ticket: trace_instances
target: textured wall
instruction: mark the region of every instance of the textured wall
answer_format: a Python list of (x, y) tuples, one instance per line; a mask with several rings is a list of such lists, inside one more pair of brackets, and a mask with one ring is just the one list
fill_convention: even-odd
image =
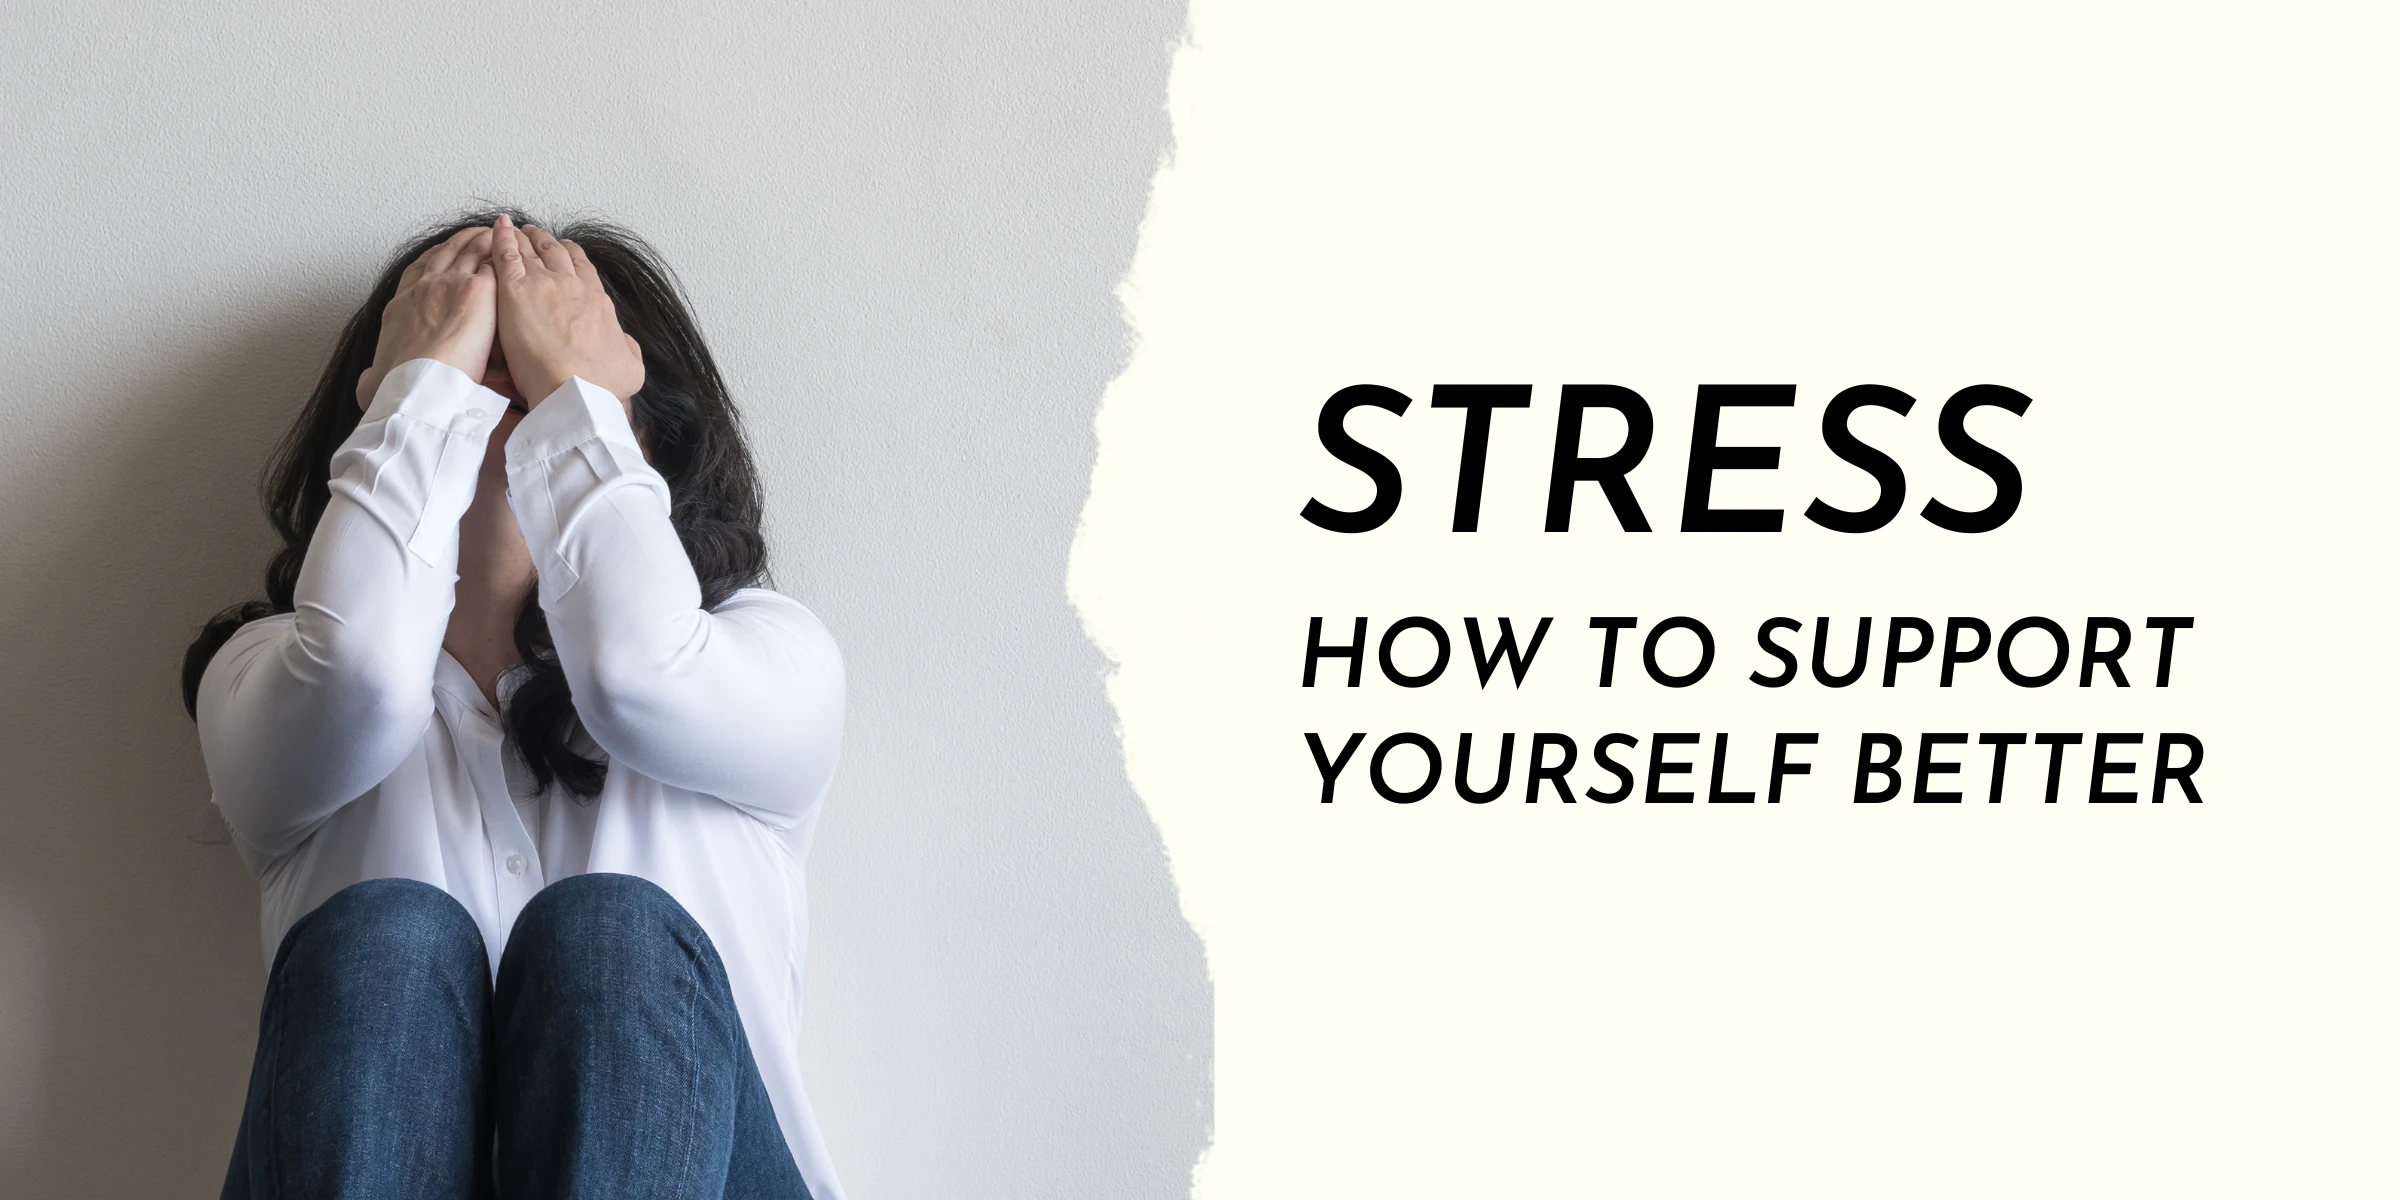
[(14, 1195), (212, 1195), (235, 1125), (261, 986), (254, 886), (215, 832), (194, 737), (175, 693), (180, 652), (206, 613), (254, 593), (269, 546), (252, 482), (383, 254), (416, 224), (477, 198), (612, 215), (652, 237), (682, 273), (751, 423), (769, 480), (778, 584), (819, 612), (842, 640), (852, 675), (850, 738), (813, 858), (807, 1078), (846, 1184), (859, 1196), (1180, 1197), (1209, 1128), (1210, 988), (1198, 943), (1180, 917), (1156, 833), (1124, 780), (1100, 672), (1061, 591), (1067, 546), (1088, 481), (1093, 407), (1127, 351), (1115, 295), (1166, 137), (1164, 77), (1183, 14), (1175, 0), (1091, 0), (1020, 7), (857, 0), (835, 5), (584, 5), (495, 17), (478, 6), (11, 4), (0, 52), (0, 227), (10, 254), (0, 303), (0, 869), (0, 1174)]

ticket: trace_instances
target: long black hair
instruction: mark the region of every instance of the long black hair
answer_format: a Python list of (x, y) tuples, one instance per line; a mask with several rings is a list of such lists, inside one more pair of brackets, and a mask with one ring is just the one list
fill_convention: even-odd
[[(671, 519), (699, 581), (703, 606), (712, 609), (735, 591), (767, 578), (761, 490), (735, 407), (671, 272), (645, 240), (607, 221), (581, 219), (547, 230), (582, 247), (604, 284), (622, 327), (641, 347), (646, 382), (631, 398), (633, 427), (647, 436), (652, 464), (671, 487)], [(405, 267), (426, 250), (470, 225), (489, 225), (505, 210), (518, 225), (538, 223), (513, 208), (463, 213), (426, 230), (397, 252), (343, 331), (315, 391), (264, 467), (259, 487), (267, 518), (284, 543), (264, 570), (265, 599), (233, 605), (209, 620), (189, 647), (181, 670), (184, 705), (195, 719), (199, 683), (211, 658), (243, 624), (293, 609), (293, 593), (309, 543), (329, 500), (330, 459), (363, 417), (355, 396), (358, 378), (373, 363), (383, 314)], [(577, 748), (592, 745), (581, 726), (537, 596), (529, 596), (513, 627), (524, 674), (502, 716), (517, 749), (541, 787), (555, 780), (578, 799), (599, 793), (607, 764)]]

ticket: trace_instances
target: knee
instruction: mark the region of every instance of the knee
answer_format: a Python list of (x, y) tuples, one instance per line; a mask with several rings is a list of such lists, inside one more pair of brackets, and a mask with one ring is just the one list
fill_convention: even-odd
[(483, 978), (489, 967), (484, 941), (470, 914), (443, 890), (415, 880), (382, 877), (344, 887), (294, 924), (279, 949), (275, 971), (315, 976), (322, 987), (346, 978), (378, 982), (379, 986), (413, 979), (443, 983)]
[(513, 961), (541, 973), (622, 973), (662, 957), (687, 959), (696, 955), (714, 959), (714, 952), (694, 918), (660, 886), (639, 877), (613, 873), (591, 873), (572, 876), (543, 888), (522, 910), (511, 933), (502, 961), (505, 974)]

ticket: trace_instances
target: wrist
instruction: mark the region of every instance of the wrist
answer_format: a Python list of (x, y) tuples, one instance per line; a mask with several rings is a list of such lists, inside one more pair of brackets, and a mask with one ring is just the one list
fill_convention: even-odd
[(457, 335), (432, 343), (423, 351), (423, 355), (457, 368), (472, 378), (481, 379), (497, 341), (488, 328), (458, 331)]
[(568, 382), (572, 374), (546, 369), (536, 369), (519, 374), (512, 365), (512, 375), (529, 409), (546, 401)]

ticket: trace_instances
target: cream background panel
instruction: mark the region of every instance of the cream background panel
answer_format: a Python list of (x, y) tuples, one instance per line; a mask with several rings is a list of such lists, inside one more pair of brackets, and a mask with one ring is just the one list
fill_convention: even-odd
[[(1131, 778), (1157, 820), (1217, 985), (1217, 1121), (1199, 1196), (2209, 1196), (2382, 1194), (2395, 1186), (2391, 843), (2388, 455), (2391, 434), (2390, 25), (2370, 6), (1400, 5), (1199, 0), (1169, 85), (1176, 151), (1158, 179), (1125, 296), (1140, 343), (1100, 410), (1100, 456), (1069, 579), (1089, 632), (1109, 656)], [(1376, 799), (1362, 775), (1377, 738), (1401, 729), (1433, 736), (1566, 733), (1701, 731), (1694, 784), (1706, 788), (1710, 732), (1734, 735), (1733, 786), (1764, 788), (1765, 739), (1779, 729), (1825, 737), (1779, 807), (1523, 804), (1469, 805), (1441, 790), (1409, 808)], [(1752, 687), (1760, 619), (1801, 619), (1891, 615), (2129, 619), (2145, 684), (2148, 615), (2188, 615), (2171, 688), (2010, 687), (1985, 662), (1939, 690), (1928, 659), (1891, 688)], [(1859, 731), (1931, 731), (2082, 731), (2058, 806), (2040, 804), (2041, 755), (2015, 750), (2007, 802), (1982, 805), (1984, 749), (1968, 748), (1959, 807), (1847, 802)], [(1623, 383), (1651, 401), (1657, 438), (1632, 483), (1657, 533), (1619, 533), (1594, 485), (1579, 487), (1574, 533), (1540, 532), (1560, 384)], [(1722, 443), (1783, 446), (1781, 470), (1717, 475), (1716, 505), (1783, 507), (1782, 534), (1676, 533), (1695, 384), (1796, 383), (1796, 409), (1729, 411)], [(1308, 617), (1441, 618), (1458, 659), (1432, 687), (1298, 688)], [(1817, 417), (1838, 389), (1872, 381), (1916, 396), (1912, 417), (1866, 412), (1852, 424), (1907, 471), (1907, 508), (1882, 532), (1839, 536), (1800, 517), (1810, 498), (1863, 508), (1873, 485), (1818, 440)], [(1991, 484), (1940, 451), (1934, 418), (1953, 390), (1989, 381), (2032, 397), (2025, 417), (1985, 410), (1969, 426), (2025, 473), (2024, 507), (1993, 534), (1947, 534), (1915, 516), (1928, 496), (1980, 508)], [(1376, 533), (1331, 535), (1297, 517), (1307, 498), (1356, 509), (1370, 487), (1317, 444), (1317, 408), (1336, 388), (1366, 381), (1412, 395), (1405, 417), (1360, 409), (1348, 427), (1404, 471), (1400, 512)], [(2141, 791), (2159, 730), (2203, 737), (2202, 806), (2082, 804), (2092, 732), (2143, 730)], [(1649, 684), (1628, 639), (1612, 690), (1596, 689), (1594, 614), (1706, 619), (1719, 656), (1708, 680), (1678, 692)], [(1496, 415), (1479, 534), (1449, 532), (1461, 416), (1427, 405), (1434, 383), (1532, 383), (1533, 409)], [(1524, 690), (1474, 687), (1459, 618), (1558, 618)], [(1302, 731), (1370, 734), (1327, 807)], [(1586, 453), (1615, 445), (1615, 423), (1596, 414)]]

